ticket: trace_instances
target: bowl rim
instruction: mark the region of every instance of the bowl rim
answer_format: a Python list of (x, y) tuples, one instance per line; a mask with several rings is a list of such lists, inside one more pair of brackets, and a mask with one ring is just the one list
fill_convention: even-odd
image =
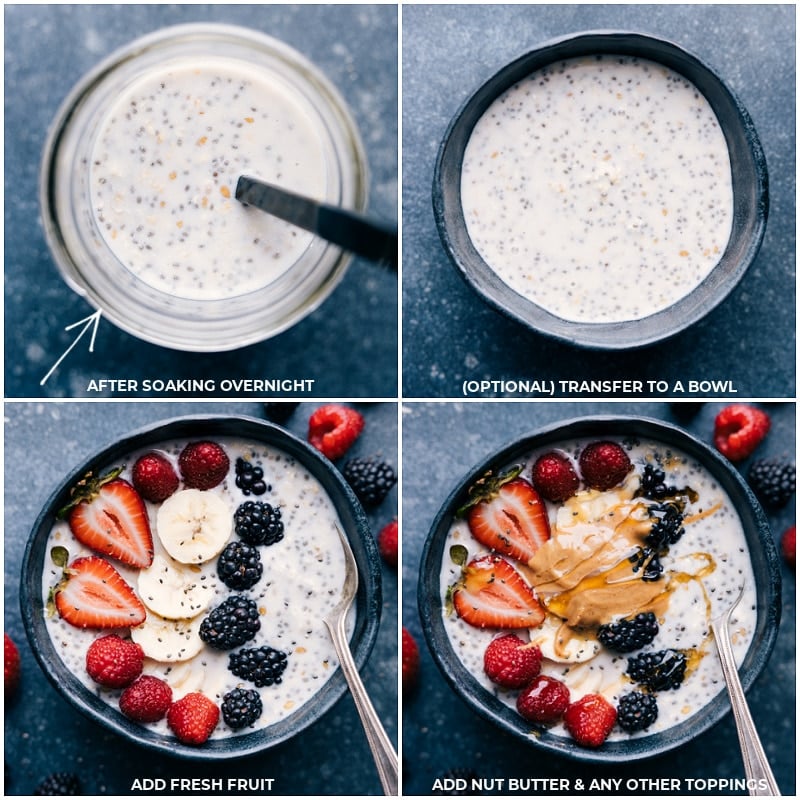
[(600, 436), (639, 437), (676, 447), (703, 465), (729, 495), (740, 516), (748, 543), (752, 562), (754, 552), (759, 560), (765, 585), (761, 587), (756, 574), (758, 608), (755, 634), (739, 672), (744, 689), (748, 690), (766, 665), (777, 637), (781, 613), (781, 576), (780, 561), (766, 516), (751, 489), (735, 467), (718, 452), (686, 430), (663, 420), (645, 416), (604, 414), (575, 417), (548, 424), (514, 438), (484, 458), (460, 478), (438, 511), (428, 533), (421, 556), (417, 590), (417, 602), (424, 636), (434, 661), (450, 687), (471, 709), (503, 730), (537, 749), (582, 762), (613, 763), (650, 758), (686, 744), (721, 720), (731, 709), (725, 690), (717, 694), (705, 708), (682, 723), (655, 734), (607, 743), (597, 750), (583, 748), (563, 737), (550, 735), (545, 729), (540, 735), (532, 735), (530, 725), (472, 677), (453, 652), (444, 626), (440, 579), (445, 537), (466, 490), (475, 479), (490, 469), (505, 466), (533, 450), (568, 440)]
[[(764, 151), (749, 112), (720, 74), (699, 56), (670, 39), (637, 30), (599, 29), (575, 32), (548, 39), (494, 71), (462, 103), (449, 122), (438, 149), (433, 176), (432, 199), (434, 220), (446, 254), (463, 279), (490, 307), (532, 331), (585, 348), (609, 350), (634, 349), (654, 344), (678, 334), (708, 314), (734, 290), (757, 256), (765, 233), (769, 207), (768, 172)], [(732, 121), (746, 144), (748, 184), (752, 186), (745, 229), (740, 234), (742, 253), (731, 263), (724, 262), (734, 240), (734, 229), (721, 259), (696, 288), (665, 309), (637, 320), (597, 323), (564, 320), (521, 295), (501, 281), (476, 250), (466, 230), (461, 203), (460, 175), (463, 153), (476, 122), (496, 97), (539, 67), (561, 59), (596, 53), (632, 55), (661, 63), (682, 74), (695, 86), (698, 78), (686, 73), (690, 68), (714, 84), (733, 114), (724, 122), (712, 104), (731, 154)], [(738, 210), (734, 191), (734, 218)]]
[(382, 610), (382, 582), (378, 550), (364, 509), (336, 467), (312, 446), (277, 424), (246, 415), (194, 414), (164, 419), (133, 430), (114, 442), (103, 447), (74, 467), (50, 494), (31, 529), (23, 556), (20, 583), (20, 606), (25, 632), (37, 661), (50, 682), (79, 712), (100, 725), (143, 747), (190, 760), (214, 760), (240, 758), (266, 750), (298, 734), (321, 719), (348, 690), (342, 670), (338, 669), (320, 688), (318, 692), (291, 715), (263, 729), (208, 741), (201, 747), (190, 746), (130, 720), (91, 692), (61, 661), (46, 630), (41, 579), (47, 540), (57, 510), (63, 506), (70, 487), (90, 469), (103, 468), (139, 449), (174, 439), (223, 436), (254, 440), (288, 453), (320, 482), (332, 501), (358, 562), (359, 584), (354, 606), (357, 610), (355, 625), (350, 642), (352, 654), (358, 667), (364, 666), (375, 644)]

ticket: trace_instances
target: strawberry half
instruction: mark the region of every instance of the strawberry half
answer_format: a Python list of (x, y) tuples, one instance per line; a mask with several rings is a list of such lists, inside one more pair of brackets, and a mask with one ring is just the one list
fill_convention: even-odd
[(465, 512), (472, 536), (486, 547), (527, 565), (540, 545), (550, 538), (550, 526), (545, 505), (539, 494), (530, 482), (519, 476), (518, 467), (498, 477), (487, 476), (472, 487), (470, 502), (459, 513)]
[(71, 625), (81, 628), (114, 628), (131, 627), (141, 624), (146, 619), (146, 610), (132, 589), (110, 563), (97, 556), (76, 558), (65, 571), (65, 579), (53, 590), (55, 607), (62, 618)]
[(154, 553), (153, 540), (146, 508), (142, 498), (131, 484), (118, 477), (121, 470), (115, 470), (98, 479), (88, 474), (73, 491), (71, 503), (59, 513), (60, 517), (67, 517), (70, 529), (77, 540), (101, 554), (115, 558), (127, 565), (137, 568), (145, 568), (151, 565)]
[(531, 588), (509, 562), (497, 555), (483, 555), (473, 559), (464, 568), (461, 580), (451, 589), (450, 598), (459, 617), (474, 627), (508, 629), (538, 627), (544, 619), (545, 613), (535, 597)]

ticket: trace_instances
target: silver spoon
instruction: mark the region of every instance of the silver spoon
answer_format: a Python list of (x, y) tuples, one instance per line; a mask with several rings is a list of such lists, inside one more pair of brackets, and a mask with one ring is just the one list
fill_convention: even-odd
[(728, 627), (732, 612), (742, 598), (744, 586), (742, 585), (737, 596), (729, 608), (710, 621), (730, 698), (744, 763), (745, 772), (750, 788), (748, 793), (752, 796), (780, 796), (780, 792), (770, 767), (751, 716), (740, 680), (731, 645)]
[(345, 629), (345, 619), (358, 589), (358, 575), (356, 561), (347, 539), (337, 527), (345, 556), (345, 579), (341, 597), (338, 603), (323, 620), (330, 633), (341, 667), (350, 689), (368, 741), (385, 795), (398, 795), (398, 757), (376, 713), (362, 682), (350, 650)]

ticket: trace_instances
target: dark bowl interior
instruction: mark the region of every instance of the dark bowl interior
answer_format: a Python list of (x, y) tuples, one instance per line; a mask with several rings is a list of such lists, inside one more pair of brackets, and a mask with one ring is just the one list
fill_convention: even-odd
[(546, 732), (537, 737), (530, 736), (530, 725), (516, 712), (479, 684), (465, 668), (451, 648), (443, 620), (443, 603), (439, 583), (445, 540), (456, 511), (463, 503), (469, 486), (488, 470), (514, 463), (534, 449), (582, 437), (632, 437), (651, 440), (679, 449), (705, 466), (729, 495), (740, 516), (750, 551), (757, 589), (757, 622), (754, 638), (739, 672), (744, 689), (749, 688), (767, 662), (776, 638), (781, 612), (781, 581), (779, 560), (770, 529), (763, 512), (748, 486), (730, 463), (702, 442), (679, 428), (657, 420), (629, 417), (587, 417), (553, 425), (528, 435), (506, 446), (472, 469), (451, 493), (435, 518), (422, 554), (418, 594), (418, 604), (425, 637), (435, 661), (452, 688), (479, 714), (536, 748), (583, 761), (606, 762), (628, 761), (654, 756), (686, 743), (719, 721), (730, 709), (726, 693), (720, 693), (703, 709), (680, 725), (652, 735), (623, 741), (607, 742), (598, 750), (588, 750), (567, 739)]
[(56, 511), (65, 505), (70, 487), (90, 469), (101, 469), (122, 461), (135, 450), (172, 439), (224, 436), (233, 436), (274, 446), (295, 458), (319, 481), (332, 500), (356, 558), (359, 572), (359, 586), (355, 601), (356, 623), (350, 645), (358, 667), (364, 666), (376, 639), (382, 605), (379, 555), (364, 511), (337, 469), (309, 445), (276, 425), (245, 417), (194, 416), (166, 421), (135, 432), (99, 452), (70, 472), (48, 500), (35, 523), (24, 554), (21, 580), (20, 599), (23, 621), (33, 652), (49, 680), (82, 713), (137, 744), (172, 755), (195, 759), (226, 759), (249, 755), (273, 746), (297, 734), (316, 721), (348, 690), (343, 674), (339, 669), (321, 688), (318, 694), (290, 716), (263, 730), (209, 741), (200, 747), (191, 747), (129, 720), (93, 694), (67, 669), (55, 651), (46, 628), (41, 582), (49, 532), (54, 524)]
[[(554, 40), (520, 57), (492, 76), (465, 102), (452, 121), (441, 144), (434, 173), (433, 194), (434, 217), (446, 252), (466, 281), (494, 308), (532, 329), (585, 347), (619, 349), (643, 346), (674, 335), (707, 314), (730, 293), (755, 258), (764, 235), (768, 209), (768, 185), (766, 161), (755, 129), (746, 109), (718, 75), (701, 60), (674, 43), (640, 33), (596, 31), (577, 34)], [(704, 94), (716, 114), (727, 142), (731, 162), (734, 200), (732, 233), (718, 265), (693, 292), (665, 310), (639, 320), (611, 323), (585, 323), (565, 321), (516, 293), (498, 278), (476, 250), (468, 234), (461, 204), (461, 169), (464, 152), (475, 124), (498, 96), (536, 70), (554, 61), (592, 54), (612, 54), (636, 56), (658, 62), (685, 76)]]

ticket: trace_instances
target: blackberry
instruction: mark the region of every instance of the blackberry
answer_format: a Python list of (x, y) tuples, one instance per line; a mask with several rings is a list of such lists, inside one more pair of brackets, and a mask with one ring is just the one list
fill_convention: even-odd
[(297, 402), (277, 402), (268, 402), (264, 403), (264, 411), (267, 418), (272, 421), (281, 424), (286, 423), (300, 404)]
[(344, 477), (363, 504), (367, 506), (376, 506), (381, 503), (397, 481), (397, 476), (392, 466), (373, 456), (368, 458), (354, 458), (345, 463), (342, 473)]
[(657, 698), (653, 695), (640, 692), (631, 692), (620, 697), (617, 709), (617, 723), (625, 731), (629, 733), (647, 729), (657, 719), (658, 713)]
[(645, 467), (640, 479), (640, 484), (639, 488), (636, 492), (636, 496), (641, 496), (655, 500), (661, 500), (678, 494), (679, 490), (672, 486), (666, 485), (665, 480), (666, 476), (664, 470), (647, 463)]
[(256, 604), (253, 600), (243, 595), (231, 595), (223, 603), (211, 611), (201, 624), (199, 634), (201, 639), (215, 649), (224, 650), (229, 650), (253, 638), (259, 630), (261, 622)]
[(257, 496), (265, 494), (270, 488), (264, 480), (264, 473), (261, 466), (256, 466), (240, 457), (236, 459), (235, 468), (235, 484), (241, 490), (244, 495), (248, 496), (252, 494)]
[(221, 707), (222, 716), (226, 724), (232, 729), (237, 730), (251, 725), (261, 716), (263, 709), (260, 694), (255, 690), (236, 688), (224, 695)]
[(796, 480), (796, 472), (794, 464), (779, 458), (773, 459), (761, 459), (754, 461), (748, 473), (748, 482), (759, 499), (764, 505), (773, 508), (779, 508), (784, 506), (795, 492)]
[(673, 650), (663, 650), (661, 651), (640, 653), (628, 660), (627, 674), (636, 682), (653, 692), (678, 688), (681, 684), (685, 676), (686, 664), (686, 658), (683, 653)]
[(683, 504), (676, 501), (670, 501), (652, 506), (648, 509), (648, 515), (654, 522), (650, 532), (645, 539), (645, 543), (663, 555), (671, 544), (675, 544), (682, 536), (684, 532), (683, 523)]
[(56, 772), (49, 775), (40, 782), (34, 791), (34, 795), (42, 796), (45, 795), (77, 795), (81, 794), (80, 780), (76, 774), (67, 772)]
[(217, 564), (218, 575), (225, 585), (232, 589), (240, 591), (252, 588), (260, 579), (263, 573), (263, 568), (258, 549), (242, 541), (236, 540), (228, 544), (220, 554)]
[(618, 622), (601, 625), (597, 634), (598, 640), (608, 649), (620, 653), (629, 653), (638, 650), (653, 641), (659, 630), (659, 626), (654, 613), (650, 612), (637, 614), (633, 619), (625, 619)]
[(247, 501), (238, 507), (234, 515), (235, 531), (242, 540), (251, 545), (272, 545), (284, 538), (284, 527), (281, 517), (281, 510), (263, 502)]
[(287, 654), (268, 646), (262, 646), (257, 648), (245, 648), (229, 656), (229, 670), (236, 676), (254, 683), (256, 687), (268, 686), (281, 682), (282, 675), (287, 665)]

